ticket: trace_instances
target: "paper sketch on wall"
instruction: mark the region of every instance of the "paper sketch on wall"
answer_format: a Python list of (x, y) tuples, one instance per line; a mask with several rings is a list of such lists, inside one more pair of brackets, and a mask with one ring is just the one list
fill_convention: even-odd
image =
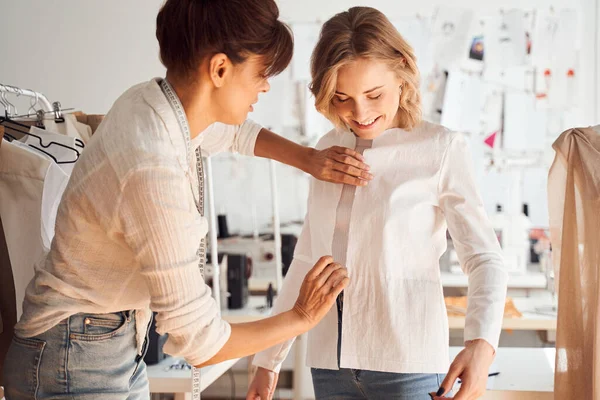
[(551, 148), (551, 143), (547, 143), (548, 111), (536, 109), (535, 102), (535, 97), (527, 93), (510, 91), (506, 93), (505, 97), (503, 141), (503, 149), (509, 151), (541, 151)]
[(450, 129), (463, 132), (479, 134), (481, 128), (481, 113), (483, 105), (483, 101), (484, 91), (482, 79), (478, 74), (467, 73), (456, 68), (449, 71), (448, 78), (446, 85), (441, 118), (441, 124)]
[(555, 66), (570, 67), (576, 67), (575, 62), (577, 51), (577, 34), (579, 29), (576, 10), (570, 9), (562, 10), (558, 12), (551, 9), (540, 9), (536, 11), (535, 26), (533, 34), (532, 55), (532, 61), (533, 65), (539, 68), (551, 68)]
[(523, 10), (513, 10), (502, 12), (495, 16), (489, 17), (484, 19), (484, 35), (483, 40), (485, 51), (483, 58), (486, 66), (500, 67), (504, 68), (525, 65), (527, 60), (527, 41), (525, 25), (525, 14)]
[(431, 39), (433, 48), (433, 60), (439, 70), (448, 69), (458, 65), (462, 61), (467, 59), (469, 51), (469, 34), (473, 20), (473, 11), (456, 8), (440, 7), (435, 11), (433, 18), (432, 25)]
[(311, 80), (310, 69), (310, 59), (313, 51), (318, 41), (321, 25), (315, 22), (316, 23), (296, 23), (292, 25), (292, 30), (294, 34), (294, 54), (292, 60), (292, 79), (296, 81), (301, 81), (308, 82)]
[(532, 56), (532, 63), (536, 70), (536, 94), (539, 100), (537, 107), (555, 109), (571, 108), (576, 102), (577, 75), (579, 45), (578, 36), (579, 27), (577, 11), (573, 9), (566, 9), (558, 11), (551, 9), (541, 9), (536, 12), (535, 28), (533, 33)]

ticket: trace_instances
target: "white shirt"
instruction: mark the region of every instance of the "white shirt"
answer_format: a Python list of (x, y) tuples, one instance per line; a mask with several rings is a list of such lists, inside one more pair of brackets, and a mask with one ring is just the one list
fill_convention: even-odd
[[(350, 282), (344, 293), (340, 367), (396, 373), (447, 373), (449, 340), (448, 323), (441, 282), (439, 260), (446, 248), (446, 228), (450, 231), (463, 269), (469, 277), (468, 308), (466, 317), (465, 340), (484, 339), (496, 348), (501, 329), (508, 278), (497, 239), (486, 214), (474, 180), (469, 151), (464, 136), (424, 121), (410, 132), (400, 129), (391, 129), (374, 139), (371, 148), (364, 151), (364, 156), (375, 178), (367, 186), (356, 188), (349, 226), (346, 266), (349, 270)], [(344, 186), (317, 181), (312, 179), (305, 223), (295, 251), (293, 263), (284, 281), (281, 295), (277, 299), (274, 312), (279, 313), (293, 307), (305, 274), (321, 256), (331, 254), (336, 218), (336, 210)], [(337, 369), (337, 311), (335, 306), (308, 335), (307, 366), (316, 368)], [(289, 341), (258, 354), (253, 364), (278, 372), (293, 342)], [(336, 145), (354, 148), (356, 139), (351, 132), (334, 130), (323, 137), (317, 147), (321, 149)]]
[(17, 141), (10, 142), (4, 141), (0, 147), (0, 191), (1, 195), (0, 210), (14, 280), (17, 311), (17, 319), (21, 314), (25, 290), (34, 275), (34, 265), (41, 260), (49, 250), (54, 231), (54, 227), (58, 206), (63, 192), (67, 184), (68, 176), (59, 166), (46, 156)]
[(44, 152), (52, 156), (62, 170), (68, 175), (70, 175), (79, 156), (83, 152), (83, 148), (76, 138), (69, 136), (52, 132), (32, 126), (28, 132), (39, 137), (40, 139), (30, 135), (24, 135), (21, 141), (26, 144)]
[[(172, 355), (185, 357), (190, 364), (200, 364), (214, 356), (229, 338), (230, 326), (220, 318), (210, 290), (203, 281), (198, 266), (197, 249), (208, 228), (208, 223), (197, 211), (194, 199), (198, 183), (189, 171), (186, 142), (175, 114), (156, 80), (132, 87), (118, 99), (86, 147), (75, 167), (58, 210), (55, 238), (45, 265), (37, 270), (35, 278), (27, 290), (22, 318), (16, 327), (16, 334), (27, 338), (40, 334), (74, 313), (107, 313), (133, 309), (143, 311), (137, 313), (138, 333), (145, 334), (150, 309), (157, 312), (156, 325), (158, 333), (169, 335), (163, 351)], [(199, 142), (206, 154), (229, 150), (251, 155), (261, 126), (249, 121), (240, 126), (213, 125), (200, 134)]]
[(78, 139), (85, 145), (92, 137), (92, 131), (91, 127), (78, 121), (75, 115), (71, 114), (63, 114), (64, 122), (56, 122), (51, 119), (45, 119), (44, 121), (45, 129), (51, 132), (53, 132)]

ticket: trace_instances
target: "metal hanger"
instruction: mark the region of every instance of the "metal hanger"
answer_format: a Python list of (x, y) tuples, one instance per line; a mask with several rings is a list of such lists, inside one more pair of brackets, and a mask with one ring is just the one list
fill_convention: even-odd
[[(37, 138), (39, 142), (39, 148), (37, 145), (27, 144), (31, 147), (45, 154), (51, 158), (56, 164), (70, 164), (75, 163), (78, 159), (81, 153), (75, 148), (68, 146), (64, 144), (52, 141), (45, 146), (41, 137), (35, 134), (31, 133), (26, 130), (31, 127), (5, 117), (0, 117), (0, 124), (8, 123), (14, 125), (24, 128), (23, 130), (10, 126), (10, 128), (22, 134)], [(53, 155), (43, 149), (47, 149), (53, 145), (65, 148), (70, 150), (74, 152), (75, 159), (71, 161), (60, 161), (56, 159)], [(9, 135), (6, 132), (5, 135)]]
[(5, 92), (0, 92), (0, 98), (3, 105), (5, 109), (5, 116), (7, 117), (11, 115), (12, 113), (12, 105), (8, 100)]
[[(35, 126), (41, 129), (46, 129), (46, 128), (43, 122), (45, 118), (44, 118), (46, 114), (55, 114), (56, 116), (56, 111), (44, 111), (43, 109), (39, 109), (34, 113), (30, 113), (22, 115), (16, 115), (11, 117), (9, 122), (14, 123), (16, 118), (23, 118), (36, 117), (37, 121)], [(80, 138), (75, 138), (76, 145), (82, 149), (86, 147), (84, 143)], [(75, 110), (71, 108), (70, 109), (60, 110), (63, 111)]]

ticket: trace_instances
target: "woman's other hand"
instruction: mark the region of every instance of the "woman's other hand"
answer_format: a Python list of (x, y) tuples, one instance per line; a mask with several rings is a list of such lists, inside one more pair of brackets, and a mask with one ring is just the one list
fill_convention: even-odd
[(452, 389), (457, 379), (460, 378), (462, 382), (459, 390), (453, 398), (456, 400), (474, 400), (480, 398), (485, 393), (488, 377), (489, 369), (494, 359), (495, 351), (493, 347), (487, 342), (481, 339), (467, 342), (466, 346), (457, 356), (451, 365), (448, 373), (441, 385), (440, 389), (437, 394), (431, 394), (434, 400), (441, 399)]
[(246, 400), (272, 400), (277, 384), (279, 375), (273, 371), (268, 370), (259, 366), (247, 393)]

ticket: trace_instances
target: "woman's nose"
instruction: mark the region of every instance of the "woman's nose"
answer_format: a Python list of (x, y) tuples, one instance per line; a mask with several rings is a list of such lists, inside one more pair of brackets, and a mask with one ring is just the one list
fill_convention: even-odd
[(269, 91), (270, 89), (270, 84), (268, 80), (266, 78), (261, 86), (260, 91), (265, 93)]
[(353, 111), (353, 115), (354, 119), (361, 123), (364, 118), (368, 118), (368, 107), (361, 102), (355, 102), (354, 104)]

